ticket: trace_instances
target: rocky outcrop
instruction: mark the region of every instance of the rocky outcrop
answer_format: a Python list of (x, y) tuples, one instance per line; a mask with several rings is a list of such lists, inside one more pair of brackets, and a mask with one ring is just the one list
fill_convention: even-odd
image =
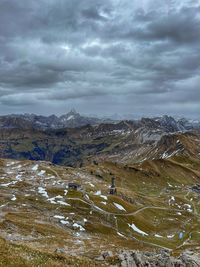
[(194, 254), (191, 252), (184, 252), (181, 256), (177, 258), (170, 256), (169, 252), (167, 251), (162, 251), (158, 254), (152, 253), (146, 253), (130, 251), (122, 251), (119, 255), (118, 257), (120, 261), (120, 262), (119, 266), (124, 267), (155, 267), (153, 266), (162, 267), (199, 267), (200, 265), (200, 254)]
[[(116, 257), (116, 264), (111, 264), (110, 267), (199, 267), (200, 265), (200, 254), (196, 254), (190, 251), (187, 251), (182, 254), (178, 257), (174, 257), (170, 255), (169, 251), (165, 250), (163, 250), (159, 253), (146, 252), (132, 251), (126, 251), (124, 250), (119, 253)], [(104, 260), (108, 259), (112, 256), (111, 252), (103, 252), (101, 256), (97, 259), (100, 260)]]

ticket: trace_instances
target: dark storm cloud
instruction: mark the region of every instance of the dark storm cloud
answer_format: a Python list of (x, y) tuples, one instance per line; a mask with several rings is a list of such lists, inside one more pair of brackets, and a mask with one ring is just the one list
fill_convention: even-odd
[(55, 113), (64, 112), (67, 107), (76, 107), (81, 111), (88, 113), (124, 112), (144, 115), (146, 109), (146, 116), (151, 113), (170, 113), (196, 116), (200, 110), (197, 103), (200, 99), (199, 91), (200, 71), (200, 1), (143, 0), (142, 4), (137, 1), (101, 0), (57, 0), (36, 0), (1, 0), (0, 5), (0, 95), (1, 113), (10, 112), (31, 112), (52, 113), (52, 106)]

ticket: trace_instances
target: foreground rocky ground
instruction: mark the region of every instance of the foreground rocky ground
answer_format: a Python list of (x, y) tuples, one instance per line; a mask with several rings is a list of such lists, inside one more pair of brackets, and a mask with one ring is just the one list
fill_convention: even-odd
[[(152, 266), (152, 267), (156, 266), (161, 267), (196, 267), (200, 266), (200, 254), (195, 254), (191, 252), (185, 252), (178, 257), (176, 257), (170, 256), (169, 252), (165, 250), (162, 251), (158, 253), (153, 253), (147, 252), (145, 253), (137, 251), (122, 251), (117, 255), (115, 255), (116, 263), (116, 264), (111, 265), (109, 266), (133, 267), (148, 267)], [(110, 261), (113, 257), (113, 256), (111, 252), (104, 252), (99, 259), (100, 260), (105, 260), (106, 258), (110, 258)]]

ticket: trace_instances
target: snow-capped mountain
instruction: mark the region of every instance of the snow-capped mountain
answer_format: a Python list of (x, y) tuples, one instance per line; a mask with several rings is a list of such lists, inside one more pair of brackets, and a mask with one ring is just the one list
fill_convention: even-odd
[[(98, 125), (103, 123), (110, 124), (115, 124), (121, 121), (128, 121), (126, 120), (120, 120), (119, 117), (111, 118), (104, 118), (90, 117), (79, 114), (76, 110), (72, 109), (71, 111), (66, 114), (59, 116), (54, 115), (48, 116), (44, 116), (32, 114), (24, 114), (20, 115), (16, 114), (0, 116), (0, 129), (14, 128), (27, 129), (39, 129), (44, 130), (49, 129), (72, 128), (84, 126), (89, 124), (92, 125)], [(190, 130), (196, 130), (200, 131), (200, 122), (196, 120), (188, 120), (184, 118), (180, 119), (176, 119), (170, 116), (164, 115), (166, 116), (151, 118), (143, 118), (136, 120), (128, 120), (129, 122), (131, 121), (135, 128), (145, 127), (149, 130), (162, 131), (170, 133), (182, 131), (183, 132)]]
[(70, 112), (59, 117), (54, 115), (48, 116), (43, 116), (32, 114), (23, 114), (21, 115), (15, 114), (3, 116), (0, 116), (0, 128), (28, 128), (41, 129), (43, 130), (48, 129), (52, 129), (67, 128), (67, 127), (71, 128), (83, 126), (88, 124), (93, 125), (103, 122), (108, 122), (112, 120), (106, 119), (102, 119), (80, 115), (76, 110), (72, 109)]

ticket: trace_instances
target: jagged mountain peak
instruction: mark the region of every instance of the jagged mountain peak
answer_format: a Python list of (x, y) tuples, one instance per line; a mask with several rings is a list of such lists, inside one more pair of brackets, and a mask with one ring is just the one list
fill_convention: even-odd
[(80, 113), (77, 112), (75, 108), (73, 108), (65, 115), (79, 115), (80, 117)]
[(82, 117), (75, 109), (71, 109), (69, 112), (61, 116), (60, 116), (59, 120), (60, 118), (62, 122), (68, 120), (66, 121), (73, 120), (77, 119), (81, 117)]

